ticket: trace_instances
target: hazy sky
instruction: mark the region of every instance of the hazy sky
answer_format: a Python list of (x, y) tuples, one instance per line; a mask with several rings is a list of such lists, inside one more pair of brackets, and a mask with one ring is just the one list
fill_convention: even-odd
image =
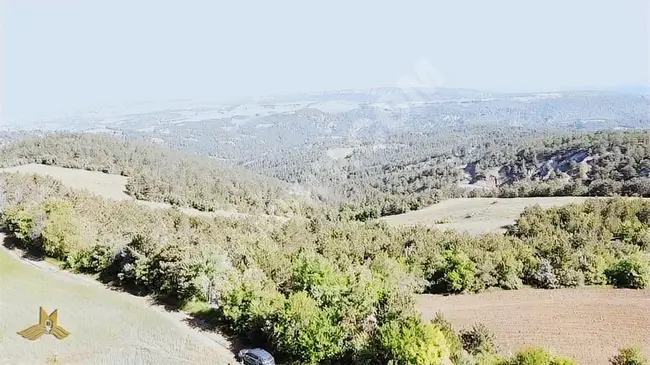
[(76, 109), (98, 104), (118, 104), (126, 101), (183, 98), (226, 100), (245, 96), (364, 87), (393, 86), (406, 75), (416, 75), (417, 61), (432, 68), (440, 75), (435, 86), (504, 90), (550, 90), (590, 86), (600, 87), (650, 83), (649, 51), (650, 45), (650, 0), (447, 0), (443, 1), (373, 0), (285, 1), (208, 0), (204, 1), (92, 0), (67, 1), (63, 0), (2, 0), (3, 120)]

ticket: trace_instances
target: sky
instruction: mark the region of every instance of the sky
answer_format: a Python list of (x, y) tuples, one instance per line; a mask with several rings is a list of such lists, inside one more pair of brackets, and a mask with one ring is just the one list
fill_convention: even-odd
[(566, 89), (650, 84), (650, 0), (400, 0), (256, 1), (76, 0), (0, 0), (0, 27), (2, 35), (2, 122), (14, 122), (96, 106), (148, 100), (197, 99), (217, 102), (252, 96), (388, 86), (417, 83), (428, 86), (503, 91), (550, 91)]

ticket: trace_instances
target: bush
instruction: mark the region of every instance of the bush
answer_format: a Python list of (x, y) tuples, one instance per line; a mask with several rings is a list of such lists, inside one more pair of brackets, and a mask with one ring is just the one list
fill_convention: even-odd
[(284, 309), (278, 313), (277, 321), (273, 327), (273, 340), (282, 352), (294, 358), (302, 359), (311, 364), (316, 364), (328, 359), (339, 357), (343, 354), (345, 334), (342, 327), (338, 325), (338, 321), (334, 311), (330, 309), (319, 308), (318, 303), (305, 292), (296, 292), (287, 298)]
[(442, 260), (432, 276), (429, 280), (431, 291), (435, 293), (460, 293), (473, 290), (475, 282), (476, 269), (475, 265), (464, 252), (456, 249), (443, 252)]
[(647, 288), (650, 283), (650, 264), (647, 258), (642, 257), (639, 253), (620, 260), (615, 263), (606, 273), (609, 283), (619, 288), (623, 288), (642, 289)]
[(610, 359), (610, 363), (613, 365), (648, 365), (648, 359), (642, 355), (640, 349), (636, 348), (623, 348), (619, 350), (618, 354)]
[(494, 336), (486, 326), (482, 324), (476, 324), (469, 330), (461, 332), (460, 338), (461, 338), (464, 350), (473, 355), (482, 354), (487, 354), (495, 352), (496, 348), (494, 342)]
[(401, 321), (391, 321), (383, 325), (379, 331), (381, 351), (387, 361), (392, 361), (397, 364), (430, 365), (438, 365), (445, 361), (449, 361), (450, 352), (443, 333), (439, 328), (429, 324), (423, 324), (417, 317), (411, 317)]
[(440, 312), (436, 314), (436, 316), (431, 322), (431, 324), (440, 330), (443, 334), (450, 351), (450, 358), (453, 363), (457, 363), (461, 360), (462, 356), (463, 345), (459, 336), (455, 333), (451, 324)]
[(514, 355), (511, 359), (502, 360), (496, 363), (498, 365), (577, 365), (576, 361), (571, 359), (555, 357), (544, 350), (540, 348), (533, 348), (531, 349), (523, 350)]
[(100, 273), (108, 268), (115, 255), (114, 248), (107, 246), (98, 244), (89, 249), (85, 249), (79, 250), (68, 255), (66, 259), (66, 268), (79, 272), (90, 273)]

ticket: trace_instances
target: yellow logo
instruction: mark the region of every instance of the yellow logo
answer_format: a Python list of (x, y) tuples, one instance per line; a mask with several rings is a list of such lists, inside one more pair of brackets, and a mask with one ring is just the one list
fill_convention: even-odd
[(55, 310), (48, 316), (45, 310), (40, 306), (39, 323), (17, 333), (27, 339), (33, 341), (45, 334), (52, 334), (58, 339), (64, 339), (71, 333), (58, 325), (58, 310)]

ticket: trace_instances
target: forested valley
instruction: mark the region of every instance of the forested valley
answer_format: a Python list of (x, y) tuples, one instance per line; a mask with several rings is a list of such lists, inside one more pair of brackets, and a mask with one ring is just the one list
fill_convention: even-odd
[[(530, 131), (499, 132), (484, 130), (481, 135), (457, 132), (444, 137), (402, 136), (405, 147), (371, 154), (359, 147), (330, 170), (301, 169), (303, 157), (296, 155), (294, 162), (257, 168), (257, 173), (225, 165), (208, 158), (105, 135), (60, 134), (11, 142), (0, 151), (0, 165), (4, 167), (31, 163), (46, 164), (128, 176), (127, 192), (135, 198), (206, 210), (234, 210), (253, 214), (249, 219), (190, 217), (174, 209), (153, 210), (128, 202), (117, 202), (72, 189), (49, 177), (3, 172), (1, 180), (1, 223), (29, 249), (56, 259), (66, 270), (97, 275), (100, 280), (186, 308), (224, 332), (246, 342), (271, 349), (279, 358), (297, 363), (438, 364), (448, 358), (455, 364), (574, 364), (573, 360), (555, 357), (541, 349), (530, 349), (508, 357), (498, 351), (488, 328), (478, 324), (472, 329), (457, 333), (442, 315), (431, 322), (423, 321), (413, 303), (418, 293), (457, 294), (531, 287), (548, 289), (589, 285), (608, 285), (621, 288), (644, 289), (650, 287), (650, 202), (640, 198), (649, 196), (650, 136), (647, 132), (551, 133), (536, 134)], [(422, 227), (393, 227), (372, 218), (418, 209), (444, 199), (462, 196), (508, 197), (574, 195), (613, 197), (544, 210), (533, 205), (505, 233), (476, 236)], [(325, 197), (302, 183), (323, 180), (322, 189), (337, 187), (339, 197)], [(261, 222), (254, 214), (281, 215), (291, 219), (283, 223)], [(618, 365), (642, 356), (632, 349), (621, 349)], [(493, 183), (469, 189), (460, 185), (488, 181), (491, 175)], [(265, 168), (274, 170), (275, 179), (258, 173)]]

